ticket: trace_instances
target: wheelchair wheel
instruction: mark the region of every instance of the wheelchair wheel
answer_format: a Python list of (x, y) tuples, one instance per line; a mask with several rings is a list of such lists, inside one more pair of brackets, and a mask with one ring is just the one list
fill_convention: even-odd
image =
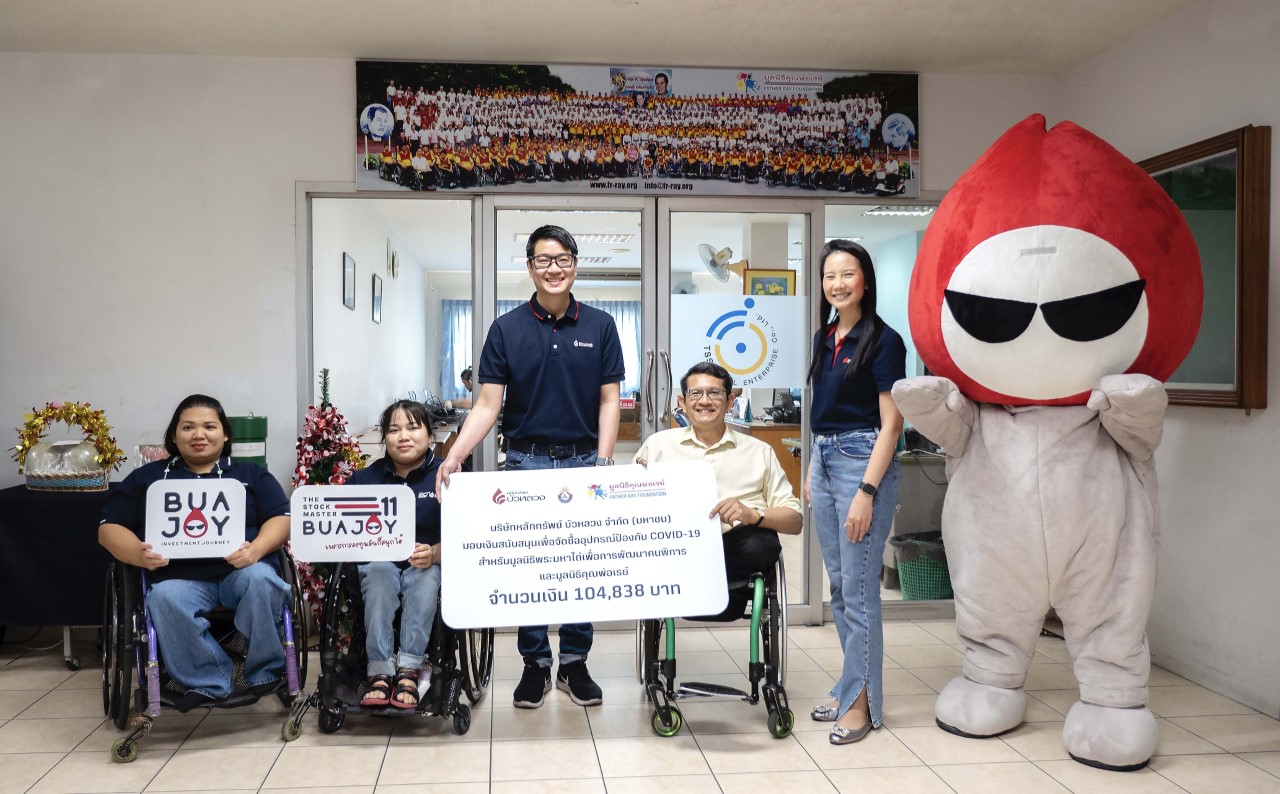
[(135, 590), (131, 581), (132, 572), (114, 561), (108, 567), (105, 588), (102, 648), (103, 662), (103, 695), (105, 715), (110, 718), (120, 731), (128, 727), (134, 662), (133, 622), (136, 600)]
[(785, 738), (791, 734), (794, 727), (795, 719), (794, 712), (788, 708), (781, 712), (774, 710), (768, 711), (768, 728), (771, 735), (777, 739), (781, 739)]
[(770, 603), (770, 630), (773, 635), (773, 646), (775, 650), (776, 680), (772, 682), (783, 688), (786, 682), (788, 645), (787, 640), (787, 618), (788, 620), (785, 568), (781, 553), (776, 563), (775, 597)]
[(111, 758), (113, 762), (120, 763), (130, 763), (138, 758), (140, 751), (140, 745), (136, 742), (129, 743), (128, 737), (123, 737), (113, 742), (111, 750)]
[(650, 665), (658, 659), (660, 644), (666, 621), (658, 620), (641, 620), (637, 622), (636, 633), (637, 642), (636, 653), (636, 673), (638, 682), (643, 685), (648, 683), (647, 679)]
[[(299, 692), (305, 692), (308, 678), (310, 624), (298, 575), (297, 564), (290, 551), (285, 550), (284, 577), (291, 590), (290, 609), (293, 626), (293, 638), (298, 667), (298, 684)], [(285, 705), (291, 704), (291, 695), (285, 687), (280, 693), (280, 698)]]
[(463, 640), (458, 647), (460, 669), (464, 676), (464, 691), (471, 704), (475, 705), (479, 703), (491, 681), (493, 669), (494, 630), (490, 628), (470, 629), (465, 631)]
[(321, 707), (318, 711), (318, 726), (322, 733), (331, 734), (336, 732), (342, 728), (345, 718), (345, 710), (338, 708), (329, 708)]
[(683, 723), (683, 715), (676, 706), (667, 707), (665, 718), (662, 709), (655, 709), (651, 719), (651, 726), (656, 734), (665, 738), (676, 735), (681, 730)]
[(459, 704), (453, 716), (453, 725), (456, 734), (461, 736), (468, 732), (471, 724), (471, 713), (469, 708), (464, 704)]

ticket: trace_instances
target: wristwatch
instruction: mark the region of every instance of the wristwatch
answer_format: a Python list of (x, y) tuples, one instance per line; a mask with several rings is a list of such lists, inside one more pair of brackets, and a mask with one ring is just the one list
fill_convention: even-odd
[(757, 512), (759, 516), (758, 520), (751, 526), (757, 527), (761, 526), (766, 517), (764, 509), (758, 507), (754, 508)]
[(870, 496), (874, 497), (877, 492), (877, 487), (865, 481), (861, 481), (858, 486), (858, 489)]
[(596, 466), (609, 466), (614, 465), (614, 461), (610, 458), (600, 458), (598, 457), (595, 463)]

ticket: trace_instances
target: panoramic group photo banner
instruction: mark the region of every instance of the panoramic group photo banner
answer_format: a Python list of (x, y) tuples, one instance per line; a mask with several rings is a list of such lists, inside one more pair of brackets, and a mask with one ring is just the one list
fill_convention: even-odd
[(920, 150), (918, 76), (914, 74), (761, 69), (612, 66), (510, 65), (356, 61), (356, 183), (359, 190), (424, 191), (592, 192), (669, 195), (810, 195), (814, 193), (914, 197), (920, 193)]

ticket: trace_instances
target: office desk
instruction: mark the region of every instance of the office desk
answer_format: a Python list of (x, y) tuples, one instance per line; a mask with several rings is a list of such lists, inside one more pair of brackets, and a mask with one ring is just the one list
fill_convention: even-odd
[[(23, 485), (0, 490), (0, 631), (9, 626), (98, 626), (102, 622), (105, 573), (110, 556), (97, 542), (97, 527), (108, 492), (68, 493), (30, 491)], [(68, 656), (69, 667), (74, 661)]]
[(788, 449), (783, 439), (800, 435), (801, 429), (799, 424), (782, 424), (759, 421), (748, 422), (729, 419), (726, 423), (733, 429), (759, 439), (772, 447), (778, 460), (792, 485), (793, 494), (799, 497), (802, 483), (799, 458)]

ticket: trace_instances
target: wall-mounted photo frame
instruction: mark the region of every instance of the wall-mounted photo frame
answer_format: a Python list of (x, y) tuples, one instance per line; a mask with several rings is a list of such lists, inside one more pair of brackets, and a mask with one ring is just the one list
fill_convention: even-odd
[(343, 257), (343, 272), (342, 276), (343, 290), (343, 306), (354, 311), (355, 305), (356, 279), (356, 267), (354, 259), (348, 254), (344, 252)]
[(758, 269), (748, 268), (743, 271), (743, 295), (772, 296), (791, 296), (796, 294), (796, 271), (787, 269)]
[(372, 319), (374, 323), (381, 324), (383, 289), (383, 281), (376, 273), (372, 277)]
[(400, 267), (398, 253), (393, 251), (392, 258), (392, 262), (391, 277), (394, 279), (398, 279)]
[(1267, 362), (1270, 195), (1270, 127), (1251, 125), (1138, 162), (1164, 189), (1183, 213), (1199, 248), (1204, 282), (1204, 305), (1199, 334), (1189, 355), (1167, 382), (1169, 404), (1242, 408), (1247, 411), (1267, 407)]

